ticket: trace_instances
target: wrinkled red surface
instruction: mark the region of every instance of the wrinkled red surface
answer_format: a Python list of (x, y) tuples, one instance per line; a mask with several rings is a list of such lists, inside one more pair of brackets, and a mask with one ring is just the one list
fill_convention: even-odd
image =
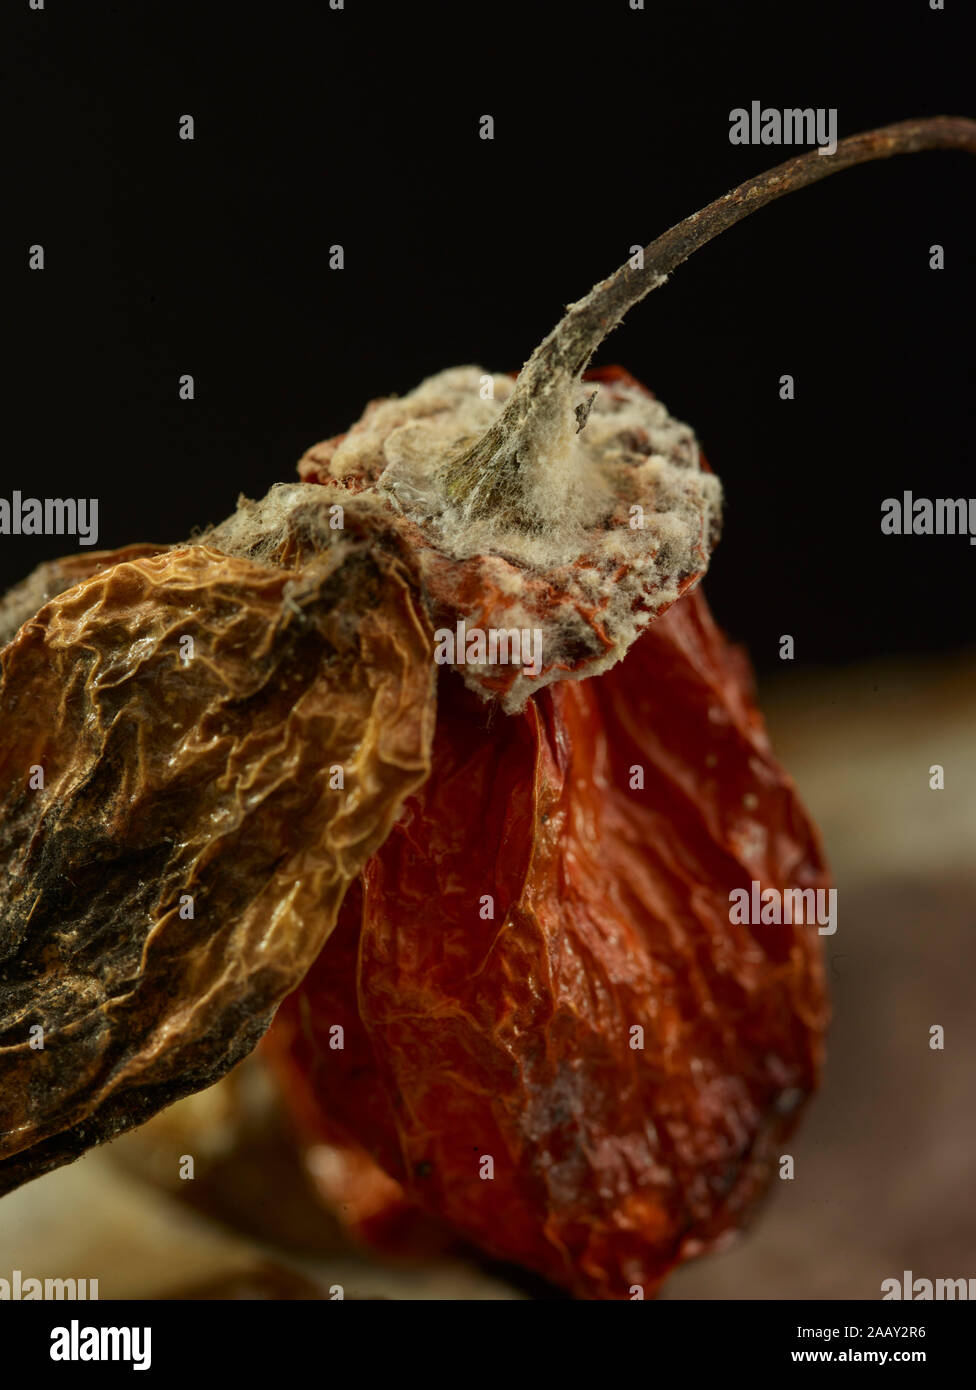
[[(740, 926), (729, 923), (729, 892), (759, 880), (763, 888), (824, 887), (828, 882), (817, 835), (769, 748), (744, 659), (720, 636), (697, 589), (651, 626), (620, 665), (593, 680), (560, 683), (536, 695), (518, 717), (488, 712), (451, 672), (442, 674), (432, 776), (361, 876), (362, 900), (348, 899), (340, 925), (304, 983), (280, 1009), (271, 1040), (307, 1130), (318, 1124), (356, 1144), (399, 1184), (404, 1199), (493, 1255), (521, 1264), (584, 1297), (623, 1298), (638, 1284), (649, 1297), (673, 1265), (712, 1246), (738, 1226), (770, 1178), (779, 1150), (819, 1072), (826, 1010), (816, 925)], [(347, 1029), (345, 1050), (329, 1050), (329, 1028), (338, 1021)]]

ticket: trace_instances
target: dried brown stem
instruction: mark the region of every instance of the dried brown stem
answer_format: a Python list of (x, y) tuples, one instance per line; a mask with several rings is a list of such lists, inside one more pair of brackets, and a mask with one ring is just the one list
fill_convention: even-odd
[[(470, 515), (485, 515), (504, 508), (517, 515), (522, 480), (532, 468), (535, 444), (559, 416), (576, 408), (572, 402), (580, 377), (597, 347), (636, 302), (665, 281), (669, 273), (715, 236), (776, 199), (853, 165), (897, 155), (941, 148), (976, 152), (976, 120), (944, 116), (902, 122), (843, 139), (831, 155), (816, 150), (788, 161), (743, 184), (672, 227), (644, 249), (642, 268), (634, 268), (629, 261), (568, 309), (566, 315), (527, 360), (503, 412), (477, 443), (448, 466), (447, 492)], [(585, 421), (585, 411), (577, 413), (579, 429)]]

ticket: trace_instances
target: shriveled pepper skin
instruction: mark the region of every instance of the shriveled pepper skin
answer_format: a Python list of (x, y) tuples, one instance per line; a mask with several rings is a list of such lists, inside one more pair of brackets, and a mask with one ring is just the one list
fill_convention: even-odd
[(289, 997), (262, 1043), (263, 1054), (277, 1073), (290, 1110), (307, 1145), (310, 1173), (323, 1199), (353, 1237), (375, 1249), (393, 1254), (420, 1255), (452, 1244), (452, 1233), (424, 1214), (403, 1187), (404, 1171), (391, 1099), (377, 1067), (369, 1036), (358, 1011), (357, 966), (362, 920), (362, 884), (358, 879), (346, 895), (330, 943), (327, 967), (324, 953), (300, 990)]
[(363, 873), (362, 923), (355, 983), (347, 965), (347, 999), (355, 998), (369, 1051), (329, 1052), (324, 1044), (332, 1017), (308, 1008), (321, 975), (335, 976), (328, 947), (275, 1022), (306, 1085), (426, 1211), (489, 1253), (525, 1266), (585, 1298), (651, 1296), (674, 1265), (713, 1246), (738, 1227), (772, 1175), (776, 1157), (820, 1071), (826, 1010), (817, 925), (731, 925), (729, 895), (736, 888), (824, 888), (828, 882), (818, 837), (772, 752), (751, 696), (748, 663), (721, 637), (697, 589), (650, 627), (621, 664), (594, 680), (559, 683), (534, 697), (520, 716), (490, 715), (451, 673), (441, 678), (432, 775)]

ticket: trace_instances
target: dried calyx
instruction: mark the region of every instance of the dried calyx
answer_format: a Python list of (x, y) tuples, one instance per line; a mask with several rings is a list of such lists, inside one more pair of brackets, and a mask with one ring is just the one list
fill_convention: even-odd
[[(469, 517), (444, 491), (446, 469), (459, 438), (500, 418), (514, 390), (511, 378), (490, 376), (473, 366), (440, 373), (403, 398), (375, 403), (345, 436), (312, 448), (300, 463), (301, 476), (329, 488), (323, 502), (347, 501), (353, 520), (365, 499), (384, 502), (415, 566), (435, 627), (453, 630), (463, 620), (469, 629), (537, 634), (537, 670), (521, 664), (468, 659), (460, 668), (467, 684), (483, 698), (497, 698), (509, 714), (520, 710), (531, 695), (557, 679), (590, 676), (618, 662), (646, 624), (670, 605), (703, 573), (719, 530), (721, 487), (702, 459), (692, 430), (674, 419), (641, 385), (617, 369), (606, 373), (583, 434), (568, 433), (561, 454), (554, 447), (533, 487), (526, 481), (524, 514), (535, 517), (535, 525), (517, 524), (507, 506)], [(491, 382), (493, 394), (485, 401), (478, 387)]]

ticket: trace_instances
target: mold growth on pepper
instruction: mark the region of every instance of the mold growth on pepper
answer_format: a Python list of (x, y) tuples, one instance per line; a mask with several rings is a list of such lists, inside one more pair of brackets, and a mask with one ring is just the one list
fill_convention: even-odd
[[(591, 387), (592, 403), (584, 432), (571, 431), (545, 454), (542, 480), (527, 488), (519, 523), (507, 507), (470, 516), (449, 496), (447, 466), (465, 437), (496, 422), (514, 389), (511, 379), (471, 367), (442, 372), (403, 397), (373, 403), (347, 434), (309, 449), (298, 467), (303, 479), (384, 498), (401, 519), (436, 621), (452, 627), (461, 617), (477, 628), (538, 630), (543, 654), (540, 674), (468, 663), (461, 668), (465, 681), (485, 699), (500, 695), (509, 714), (522, 709), (528, 697), (559, 678), (593, 676), (621, 659), (643, 628), (701, 577), (719, 532), (721, 487), (702, 459), (692, 429), (676, 421), (646, 389), (620, 370), (602, 373), (604, 384)], [(481, 399), (486, 381), (494, 396)]]

